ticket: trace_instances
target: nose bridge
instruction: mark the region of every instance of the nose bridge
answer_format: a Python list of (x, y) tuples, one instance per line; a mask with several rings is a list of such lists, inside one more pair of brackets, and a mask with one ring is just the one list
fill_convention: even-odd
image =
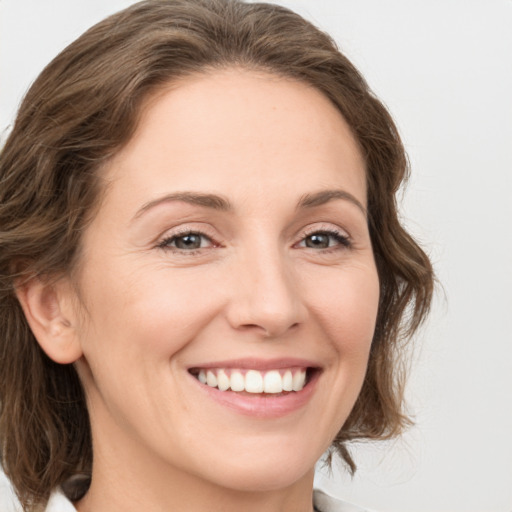
[(303, 309), (291, 266), (288, 256), (277, 244), (270, 244), (258, 244), (258, 248), (249, 248), (240, 255), (239, 268), (236, 278), (232, 307), (232, 323), (238, 328), (252, 328), (260, 330), (268, 336), (277, 336), (282, 334), (292, 327), (302, 322), (303, 318)]

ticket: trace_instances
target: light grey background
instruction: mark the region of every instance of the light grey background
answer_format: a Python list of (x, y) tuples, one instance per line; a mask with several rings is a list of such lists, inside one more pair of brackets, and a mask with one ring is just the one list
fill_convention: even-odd
[[(354, 448), (359, 471), (353, 480), (336, 470), (330, 479), (320, 473), (318, 483), (339, 496), (383, 512), (512, 512), (512, 503), (512, 41), (512, 0), (483, 0), (292, 0), (281, 2), (307, 17), (332, 35), (344, 51), (362, 71), (377, 94), (385, 101), (398, 123), (412, 162), (413, 176), (402, 205), (405, 222), (431, 253), (443, 289), (439, 289), (431, 320), (417, 339), (408, 392), (410, 406), (417, 424), (401, 441), (375, 445), (362, 444)], [(46, 63), (85, 29), (106, 15), (132, 3), (128, 0), (0, 0), (0, 131), (10, 124), (21, 96)]]

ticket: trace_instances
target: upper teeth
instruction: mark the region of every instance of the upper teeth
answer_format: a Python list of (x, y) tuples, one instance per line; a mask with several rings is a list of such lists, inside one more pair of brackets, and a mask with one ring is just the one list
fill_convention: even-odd
[(197, 375), (198, 381), (211, 387), (216, 387), (220, 390), (245, 391), (251, 393), (280, 393), (284, 391), (299, 391), (303, 389), (306, 379), (306, 369), (301, 369), (273, 370), (262, 372), (255, 370), (243, 370), (209, 369), (207, 370), (201, 369)]

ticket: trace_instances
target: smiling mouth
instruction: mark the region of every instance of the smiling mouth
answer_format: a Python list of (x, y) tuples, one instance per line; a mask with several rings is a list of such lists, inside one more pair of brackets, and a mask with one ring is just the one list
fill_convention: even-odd
[(314, 368), (295, 368), (275, 369), (261, 371), (254, 369), (216, 368), (192, 368), (189, 371), (198, 381), (207, 386), (223, 391), (229, 391), (246, 394), (255, 395), (267, 395), (278, 396), (301, 391), (308, 383), (311, 379), (313, 374), (318, 371)]

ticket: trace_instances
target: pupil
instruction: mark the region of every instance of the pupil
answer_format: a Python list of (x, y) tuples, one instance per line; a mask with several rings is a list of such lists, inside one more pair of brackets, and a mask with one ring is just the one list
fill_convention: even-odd
[(200, 236), (192, 234), (188, 234), (190, 235), (185, 235), (180, 237), (176, 239), (176, 247), (182, 249), (194, 249), (199, 248), (201, 244), (201, 240)]
[(329, 247), (329, 236), (325, 234), (316, 234), (309, 236), (306, 240), (306, 245), (307, 247), (318, 248), (325, 248)]

